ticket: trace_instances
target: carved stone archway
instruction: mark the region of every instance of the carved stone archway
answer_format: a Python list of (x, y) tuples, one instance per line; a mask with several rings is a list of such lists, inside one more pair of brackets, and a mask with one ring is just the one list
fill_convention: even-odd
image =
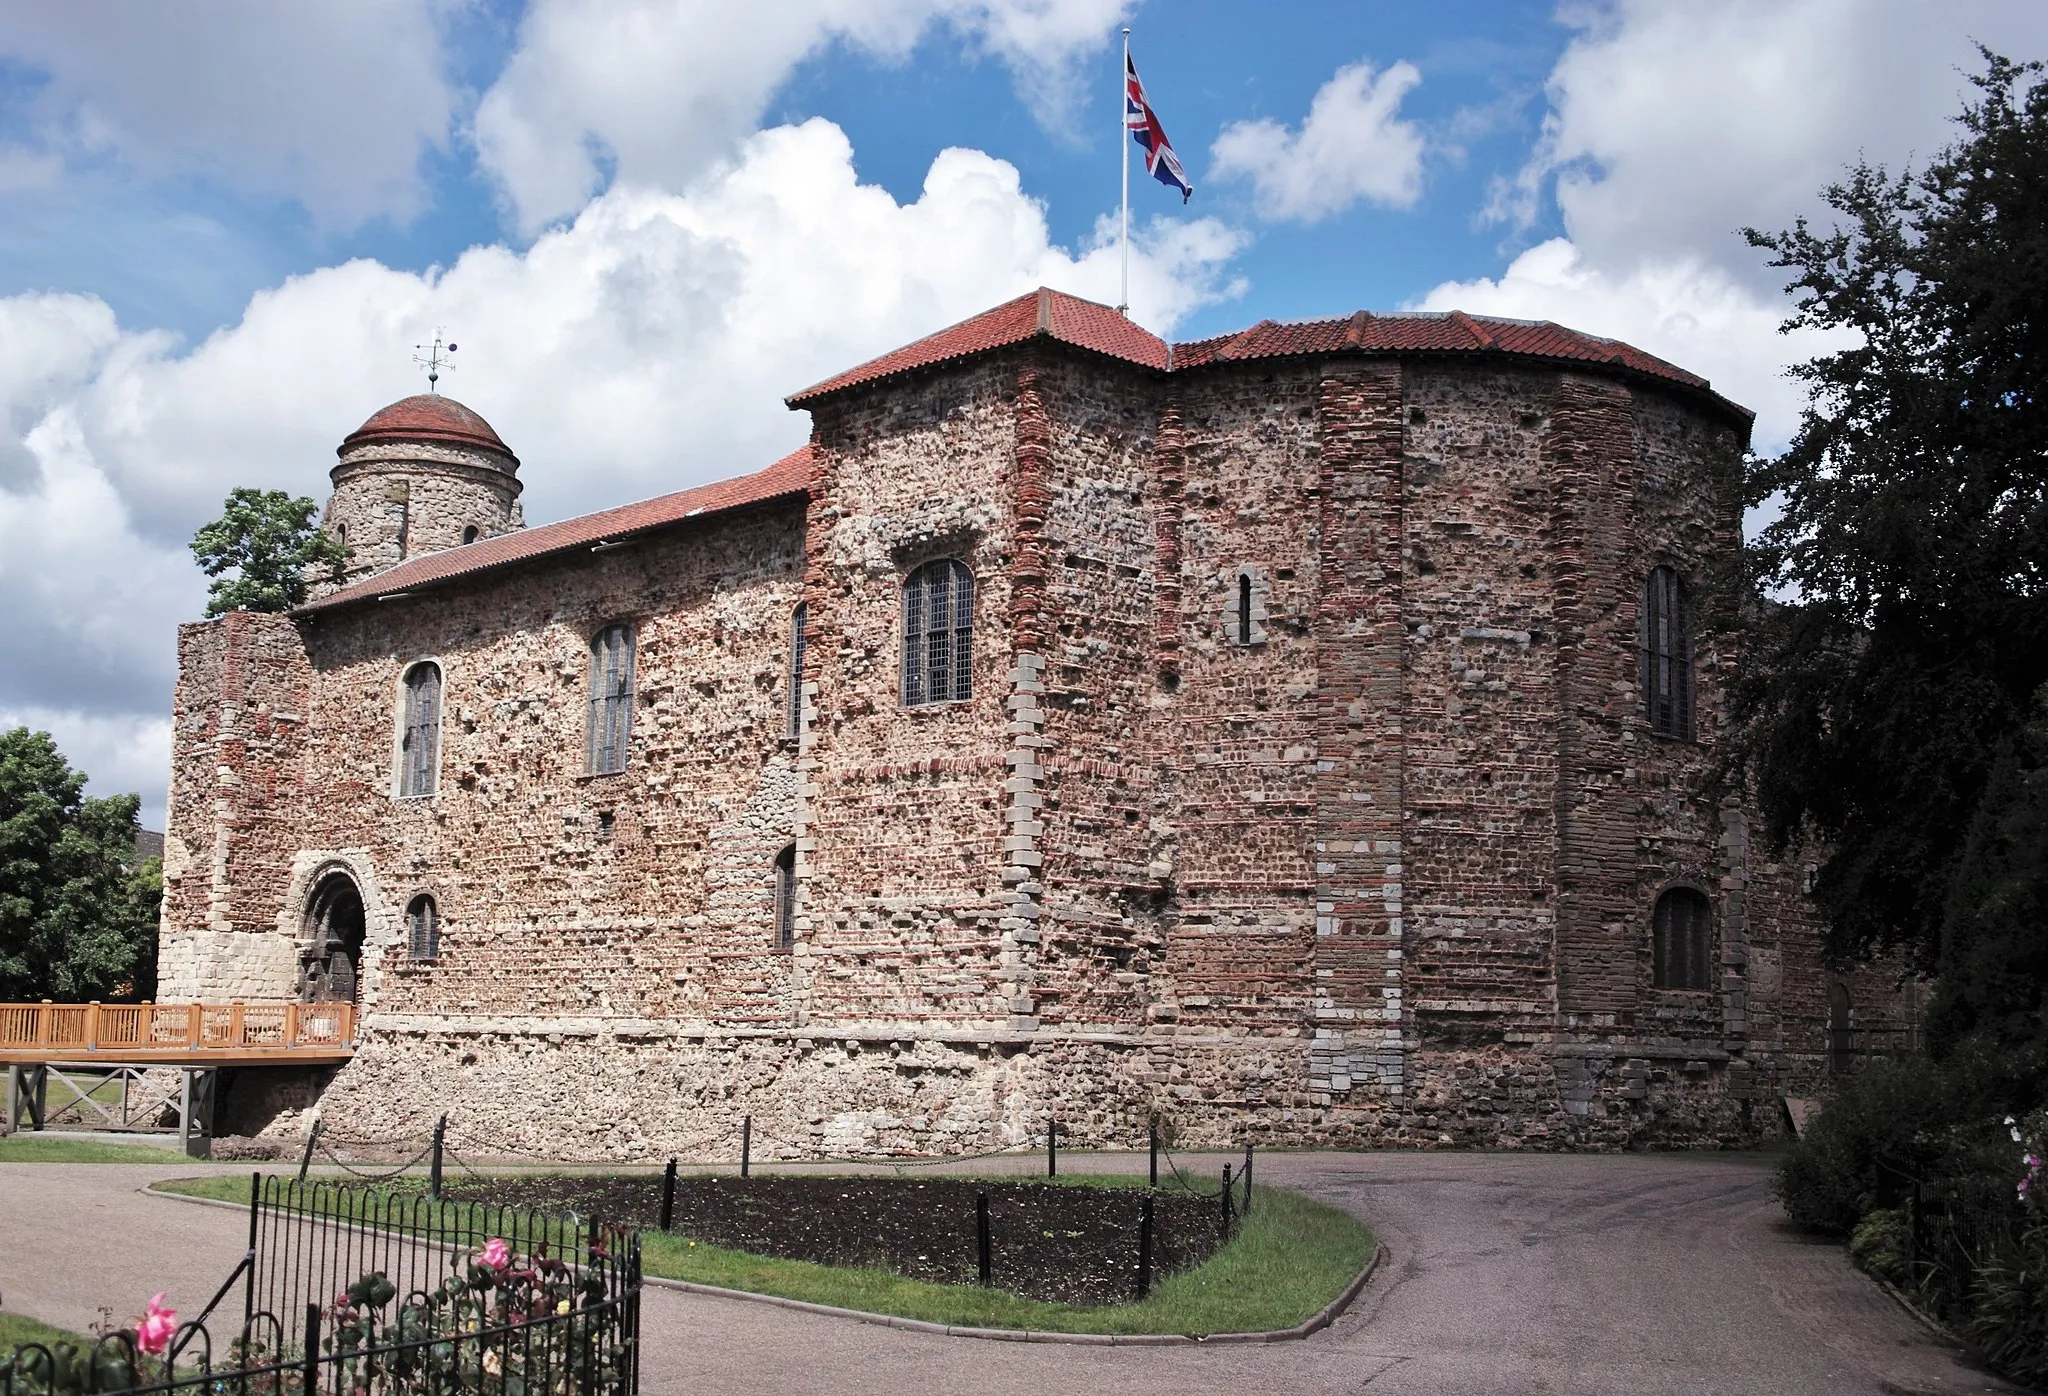
[(307, 901), (301, 962), (299, 997), (302, 1002), (359, 1002), (362, 954), (367, 928), (365, 909), (359, 886), (347, 872), (336, 869), (319, 876)]

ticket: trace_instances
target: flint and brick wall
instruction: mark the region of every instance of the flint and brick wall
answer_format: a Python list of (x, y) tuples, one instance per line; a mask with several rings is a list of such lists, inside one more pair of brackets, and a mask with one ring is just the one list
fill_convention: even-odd
[[(1762, 861), (1741, 799), (1716, 783), (1716, 748), (1737, 656), (1714, 579), (1739, 545), (1734, 424), (1663, 389), (1506, 358), (1299, 358), (1163, 374), (1032, 344), (829, 397), (814, 406), (811, 499), (702, 518), (623, 546), (506, 566), (403, 598), (293, 618), (234, 616), (183, 632), (164, 936), (165, 995), (289, 994), (307, 897), (334, 870), (352, 877), (366, 898), (365, 1039), (322, 1102), (336, 1128), (377, 1120), (384, 1135), (450, 1110), (458, 1140), (598, 1158), (726, 1148), (749, 1112), (764, 1152), (969, 1149), (1032, 1141), (1055, 1111), (1077, 1141), (1132, 1142), (1156, 1109), (1197, 1139), (1578, 1147), (1743, 1141), (1776, 1127), (1774, 1094), (1805, 1089), (1825, 1066), (1825, 983), (1801, 869)], [(907, 710), (900, 698), (902, 581), (920, 562), (961, 559), (977, 581), (972, 696)], [(1638, 691), (1641, 588), (1660, 563), (1691, 584), (1698, 741), (1651, 735)], [(583, 773), (589, 638), (624, 619), (638, 634), (632, 761), (618, 776)], [(1649, 929), (1657, 895), (1696, 886), (1715, 904), (1718, 987), (1688, 994), (1653, 989)], [(424, 658), (444, 671), (439, 792), (421, 800), (391, 794), (401, 674)], [(420, 892), (436, 897), (443, 925), (438, 961), (406, 959), (402, 910)], [(774, 861), (796, 846), (796, 947), (773, 945)], [(788, 736), (790, 618), (802, 601), (808, 637), (801, 737)], [(1240, 578), (1252, 583), (1252, 635), (1236, 626)]]

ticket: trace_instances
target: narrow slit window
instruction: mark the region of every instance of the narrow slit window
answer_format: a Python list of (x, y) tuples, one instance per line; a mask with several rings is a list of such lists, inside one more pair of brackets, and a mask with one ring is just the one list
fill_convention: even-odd
[(787, 951), (793, 948), (795, 939), (796, 882), (796, 852), (794, 844), (784, 848), (777, 856), (774, 867), (774, 948), (779, 951)]
[(588, 769), (591, 774), (610, 774), (624, 771), (627, 767), (634, 697), (635, 636), (631, 627), (622, 623), (605, 628), (591, 642), (590, 685), (588, 729)]
[(787, 713), (787, 736), (793, 739), (801, 737), (802, 723), (803, 691), (806, 651), (807, 606), (800, 602), (793, 610), (791, 621), (788, 702)]
[(1658, 989), (1703, 991), (1711, 989), (1712, 908), (1705, 895), (1691, 888), (1674, 888), (1660, 895), (1653, 914), (1653, 984)]
[(440, 667), (432, 662), (421, 662), (408, 669), (404, 677), (403, 711), (398, 792), (401, 797), (431, 796), (436, 791), (442, 688)]
[(1237, 611), (1236, 615), (1237, 639), (1240, 645), (1250, 645), (1252, 641), (1252, 582), (1249, 575), (1241, 574), (1238, 579)]
[(436, 904), (432, 896), (423, 894), (412, 899), (407, 911), (409, 951), (410, 959), (421, 961), (437, 959), (439, 954), (439, 936), (440, 926)]
[(462, 534), (462, 545), (468, 545), (477, 541), (480, 531), (477, 525), (472, 524), (464, 527)]
[(1642, 683), (1646, 712), (1653, 732), (1688, 739), (1693, 735), (1693, 682), (1686, 589), (1675, 569), (1660, 566), (1651, 571), (1646, 585), (1642, 627)]
[(909, 575), (903, 592), (903, 701), (906, 707), (965, 700), (971, 697), (974, 579), (964, 564), (953, 558), (923, 564)]

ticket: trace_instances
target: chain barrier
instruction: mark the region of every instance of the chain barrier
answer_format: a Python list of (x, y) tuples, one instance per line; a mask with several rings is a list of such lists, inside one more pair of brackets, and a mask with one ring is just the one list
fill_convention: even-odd
[(409, 1160), (382, 1172), (369, 1172), (358, 1169), (341, 1158), (323, 1142), (317, 1146), (331, 1162), (350, 1175), (370, 1181), (387, 1181), (397, 1177), (428, 1159), (432, 1153), (431, 1144)]

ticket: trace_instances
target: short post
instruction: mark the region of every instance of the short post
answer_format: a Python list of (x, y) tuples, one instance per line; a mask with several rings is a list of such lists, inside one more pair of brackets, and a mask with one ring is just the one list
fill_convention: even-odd
[(318, 1389), (321, 1310), (318, 1303), (307, 1303), (302, 1360), (302, 1396), (314, 1396)]
[(1156, 1188), (1158, 1184), (1158, 1172), (1160, 1141), (1160, 1134), (1158, 1118), (1155, 1114), (1150, 1120), (1149, 1137), (1149, 1186)]
[(660, 1230), (667, 1232), (671, 1230), (672, 1225), (677, 1173), (677, 1158), (671, 1157), (668, 1161), (665, 1171), (660, 1216)]
[(1241, 1215), (1247, 1218), (1252, 1208), (1252, 1182), (1254, 1146), (1247, 1142), (1240, 1174), (1240, 1178), (1244, 1193)]
[(309, 1167), (321, 1129), (321, 1123), (317, 1115), (312, 1123), (307, 1135), (297, 1176), (297, 1182), (302, 1185), (306, 1182)]
[(1233, 1213), (1232, 1200), (1233, 1191), (1231, 1166), (1225, 1163), (1222, 1167), (1222, 1185), (1220, 1193), (1220, 1226), (1222, 1239), (1227, 1241), (1230, 1234)]
[(750, 1174), (751, 1128), (751, 1113), (743, 1116), (742, 1139), (741, 1178), (746, 1179)]
[(981, 1191), (977, 1194), (976, 1217), (978, 1270), (978, 1283), (984, 1287), (991, 1286), (991, 1238), (987, 1191)]
[(438, 1118), (433, 1137), (430, 1177), (430, 1196), (435, 1200), (440, 1200), (442, 1191), (445, 1133), (447, 1117), (445, 1113)]
[(1048, 1115), (1047, 1154), (1048, 1178), (1057, 1176), (1057, 1146), (1056, 1142), (1058, 1126), (1056, 1117)]
[(1141, 1301), (1148, 1296), (1150, 1287), (1154, 1223), (1153, 1197), (1149, 1193), (1141, 1200), (1137, 1296)]

